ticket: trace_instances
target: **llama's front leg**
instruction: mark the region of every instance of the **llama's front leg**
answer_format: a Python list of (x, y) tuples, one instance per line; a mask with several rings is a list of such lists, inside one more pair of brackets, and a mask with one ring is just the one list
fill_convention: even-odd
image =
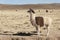
[(40, 36), (40, 26), (38, 26), (38, 28), (37, 35)]
[(36, 25), (35, 24), (37, 35), (40, 36), (40, 26)]

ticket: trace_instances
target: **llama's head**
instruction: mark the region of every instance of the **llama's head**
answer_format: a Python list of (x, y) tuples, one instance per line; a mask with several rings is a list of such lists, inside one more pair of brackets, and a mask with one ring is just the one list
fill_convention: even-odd
[(35, 11), (33, 9), (29, 8), (29, 10), (27, 12), (35, 14)]

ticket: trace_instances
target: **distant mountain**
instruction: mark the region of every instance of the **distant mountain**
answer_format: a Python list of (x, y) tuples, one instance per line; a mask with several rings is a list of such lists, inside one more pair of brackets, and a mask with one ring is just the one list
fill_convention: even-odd
[(30, 8), (37, 9), (60, 9), (60, 3), (55, 3), (51, 4), (31, 4), (19, 5), (12, 5), (4, 4), (0, 4), (0, 10), (6, 9), (4, 10), (9, 9), (26, 9)]

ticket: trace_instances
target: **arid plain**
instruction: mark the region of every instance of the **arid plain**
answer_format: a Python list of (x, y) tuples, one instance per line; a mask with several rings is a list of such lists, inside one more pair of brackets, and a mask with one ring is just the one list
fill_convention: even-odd
[[(38, 4), (34, 4), (24, 5), (2, 5), (1, 3), (0, 10), (0, 39), (3, 40), (38, 40), (37, 37), (38, 39), (37, 35), (27, 36), (16, 36), (11, 34), (21, 33), (19, 32), (28, 33), (33, 33), (31, 32), (36, 31), (36, 28), (33, 26), (32, 25), (30, 21), (30, 16), (28, 12), (26, 12), (30, 9), (28, 8), (32, 8), (35, 12), (36, 16), (49, 17), (51, 17), (52, 21), (52, 24), (50, 28), (49, 36), (50, 40), (60, 40), (60, 8), (59, 4), (40, 4), (42, 5)], [(45, 31), (42, 27), (41, 29), (41, 33), (44, 35), (46, 35), (47, 34), (46, 29)], [(46, 40), (44, 38), (46, 37), (44, 36), (43, 35), (42, 40)], [(48, 12), (45, 11), (48, 10)], [(41, 40), (40, 37), (39, 40)], [(6, 34), (8, 35), (5, 35)], [(9, 34), (10, 34), (10, 35), (9, 36)]]

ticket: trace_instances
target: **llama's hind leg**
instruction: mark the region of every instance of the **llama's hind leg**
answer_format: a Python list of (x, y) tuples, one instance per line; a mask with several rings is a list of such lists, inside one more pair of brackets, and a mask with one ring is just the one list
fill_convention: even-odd
[(49, 35), (49, 29), (47, 29), (47, 38)]

